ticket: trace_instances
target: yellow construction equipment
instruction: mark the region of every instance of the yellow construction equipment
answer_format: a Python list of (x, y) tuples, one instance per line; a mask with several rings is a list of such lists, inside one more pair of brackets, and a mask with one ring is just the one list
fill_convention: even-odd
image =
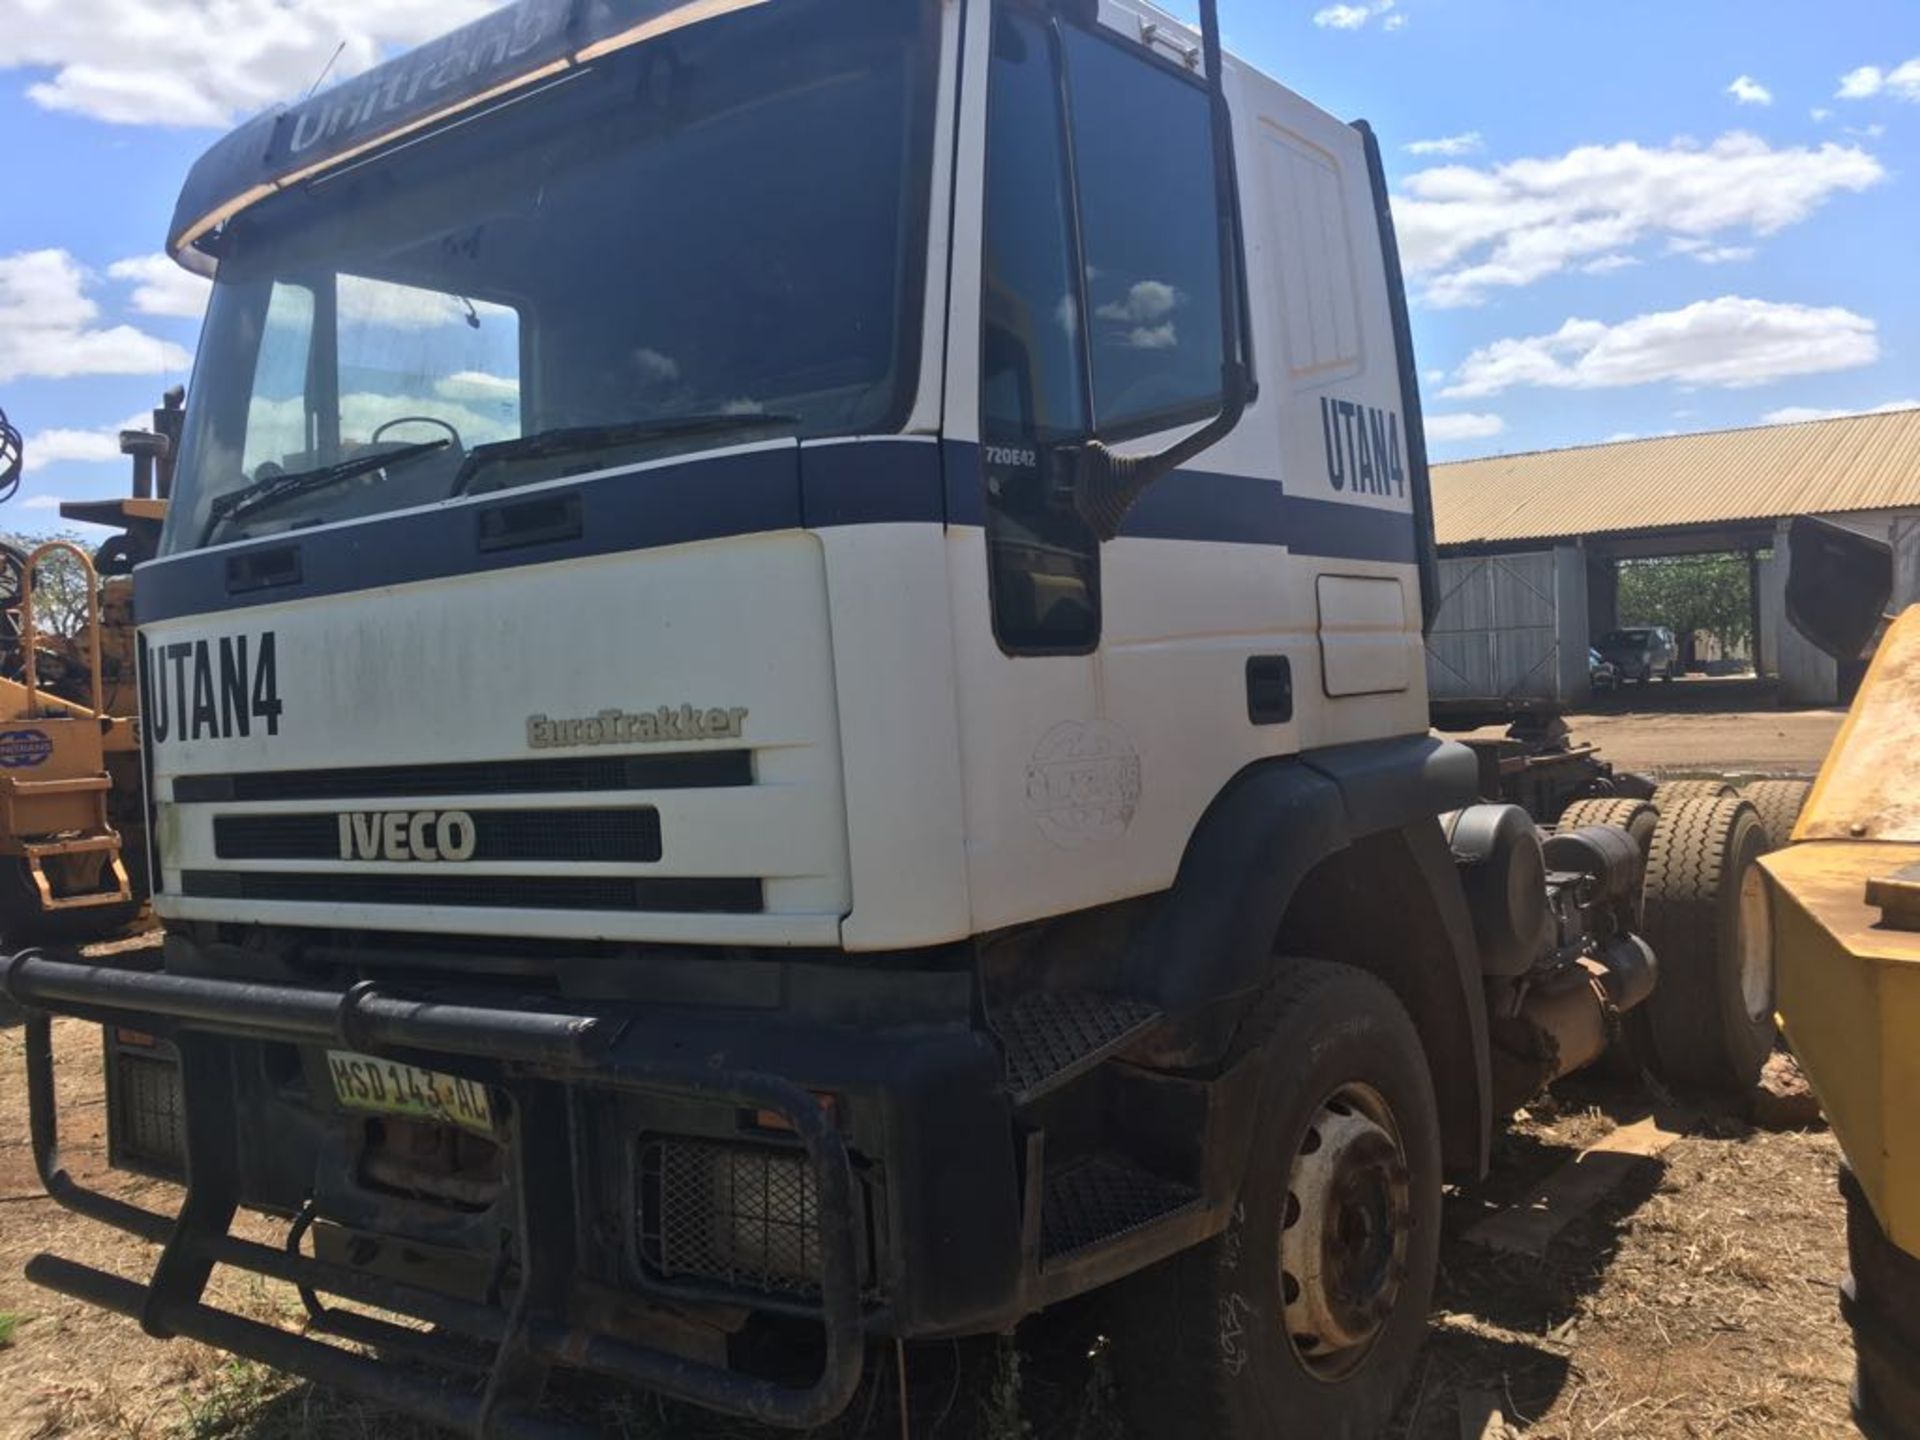
[[(100, 595), (91, 557), (73, 542), (54, 539), (32, 550), (19, 566), (20, 680), (0, 676), (0, 856), (8, 862), (0, 873), (0, 927), (12, 942), (25, 935), (115, 929), (129, 921), (128, 902), (137, 904), (121, 854), (122, 838), (109, 817), (109, 796), (114, 784), (105, 762), (109, 739), (120, 749), (138, 749), (133, 722), (108, 715), (102, 676)], [(44, 560), (64, 552), (84, 576), (88, 613), (85, 640), (89, 695), (85, 705), (47, 691), (39, 681), (40, 650), (33, 581)]]
[[(166, 510), (172, 455), (183, 415), (181, 392), (173, 391), (154, 413), (154, 430), (123, 432), (120, 445), (133, 461), (133, 494), (128, 498), (63, 503), (62, 517), (118, 530), (90, 554), (72, 541), (52, 540), (30, 551), (0, 546), (0, 939), (9, 949), (32, 943), (90, 941), (121, 933), (141, 916), (149, 889), (145, 800), (142, 782), (132, 567), (152, 554)], [(85, 614), (70, 636), (46, 632), (34, 594), (56, 565), (71, 566)]]
[[(1841, 1181), (1847, 1204), (1851, 1274), (1842, 1289), (1842, 1306), (1856, 1335), (1855, 1417), (1863, 1432), (1877, 1440), (1920, 1438), (1920, 1106), (1920, 876), (1920, 604), (1892, 621), (1793, 832), (1793, 844), (1760, 861), (1768, 877), (1779, 1003), (1790, 1041), (1847, 1157)], [(1891, 558), (1877, 541), (1802, 521), (1795, 534), (1789, 610), (1800, 630), (1838, 659), (1854, 659), (1879, 622), (1891, 581)]]

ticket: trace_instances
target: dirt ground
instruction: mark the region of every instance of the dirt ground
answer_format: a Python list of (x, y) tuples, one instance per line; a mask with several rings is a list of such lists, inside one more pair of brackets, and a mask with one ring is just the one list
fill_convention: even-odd
[[(1390, 1434), (1396, 1440), (1447, 1440), (1488, 1435), (1544, 1440), (1730, 1437), (1800, 1440), (1851, 1435), (1846, 1408), (1851, 1348), (1834, 1300), (1845, 1266), (1842, 1211), (1835, 1190), (1836, 1147), (1827, 1133), (1757, 1133), (1733, 1118), (1694, 1117), (1660, 1158), (1635, 1162), (1617, 1191), (1570, 1224), (1540, 1260), (1488, 1252), (1463, 1237), (1478, 1220), (1513, 1203), (1607, 1132), (1646, 1113), (1652, 1098), (1618, 1087), (1568, 1089), (1528, 1108), (1497, 1138), (1493, 1176), (1470, 1193), (1450, 1194), (1433, 1336)], [(0, 1337), (0, 1435), (4, 1440), (355, 1437), (359, 1440), (426, 1440), (431, 1432), (329, 1396), (189, 1342), (148, 1341), (132, 1323), (36, 1289), (20, 1278), (25, 1259), (45, 1249), (144, 1279), (153, 1249), (70, 1216), (41, 1195), (26, 1142), (21, 1029), (0, 1027)], [(918, 1440), (1127, 1440), (1098, 1343), (1079, 1316), (1029, 1324), (1014, 1343), (917, 1347), (908, 1354), (910, 1433)], [(63, 1020), (57, 1027), (69, 1166), (117, 1194), (169, 1207), (174, 1191), (103, 1171), (104, 1107), (95, 1028)], [(607, 1435), (747, 1440), (768, 1435), (634, 1397), (584, 1390), (563, 1402)], [(901, 1434), (893, 1366), (876, 1364), (835, 1440), (880, 1440)], [(302, 1310), (287, 1287), (228, 1274), (215, 1280), (220, 1303), (297, 1329)], [(253, 1239), (277, 1239), (265, 1222), (252, 1223)]]
[(1782, 709), (1772, 686), (1752, 680), (1686, 677), (1671, 683), (1629, 687), (1612, 695), (1598, 697), (1588, 712), (1566, 718), (1575, 740), (1599, 744), (1602, 756), (1619, 768), (1666, 778), (1710, 774), (1731, 776), (1809, 777), (1817, 771), (1845, 718), (1845, 708)]

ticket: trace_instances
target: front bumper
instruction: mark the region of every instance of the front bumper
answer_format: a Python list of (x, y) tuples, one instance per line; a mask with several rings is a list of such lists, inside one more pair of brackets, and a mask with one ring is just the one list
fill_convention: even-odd
[[(53, 1255), (36, 1255), (26, 1271), (34, 1282), (136, 1319), (151, 1336), (193, 1338), (472, 1436), (535, 1436), (591, 1434), (535, 1413), (549, 1370), (581, 1369), (691, 1403), (798, 1430), (825, 1423), (845, 1408), (862, 1378), (865, 1330), (853, 1167), (842, 1133), (812, 1093), (782, 1075), (737, 1065), (678, 1026), (655, 1026), (632, 1014), (409, 998), (368, 982), (343, 991), (116, 969), (48, 958), (30, 950), (0, 961), (0, 995), (25, 1008), (31, 1135), (37, 1167), (50, 1196), (71, 1210), (165, 1247), (145, 1285)], [(634, 1342), (579, 1317), (580, 1166), (574, 1148), (581, 1092), (717, 1102), (777, 1117), (803, 1153), (818, 1217), (816, 1318), (824, 1356), (811, 1385), (786, 1385)], [(299, 1253), (310, 1209), (296, 1220), (285, 1250), (259, 1245), (228, 1233), (245, 1188), (236, 1056), (259, 1041), (341, 1047), (476, 1076), (511, 1100), (505, 1139), (515, 1217), (505, 1304), (483, 1304)], [(81, 1186), (60, 1162), (50, 1022), (54, 1012), (165, 1037), (179, 1055), (184, 1100), (186, 1196), (177, 1216), (153, 1212)], [(204, 1301), (213, 1266), (229, 1265), (300, 1286), (317, 1330), (434, 1359), (447, 1355), (447, 1335), (475, 1344), (481, 1363), (436, 1376), (241, 1318)], [(316, 1303), (318, 1293), (424, 1320), (445, 1333), (433, 1337)]]

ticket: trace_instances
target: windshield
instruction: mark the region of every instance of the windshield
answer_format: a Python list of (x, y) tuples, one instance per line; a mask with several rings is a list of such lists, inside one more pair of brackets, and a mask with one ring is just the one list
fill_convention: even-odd
[[(899, 428), (917, 381), (932, 113), (933, 0), (778, 0), (618, 51), (481, 113), (275, 197), (236, 217), (223, 237), (163, 551), (336, 521), (689, 450), (785, 435), (870, 433)], [(503, 447), (500, 442), (559, 433), (565, 442)]]
[(1608, 647), (1628, 647), (1646, 644), (1651, 638), (1651, 632), (1643, 629), (1637, 630), (1620, 630), (1609, 633), (1602, 641), (1602, 645)]

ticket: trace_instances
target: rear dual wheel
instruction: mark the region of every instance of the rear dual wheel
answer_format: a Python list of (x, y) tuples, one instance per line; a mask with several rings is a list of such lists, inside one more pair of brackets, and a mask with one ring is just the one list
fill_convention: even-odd
[(1356, 1440), (1374, 1435), (1392, 1412), (1424, 1339), (1439, 1242), (1440, 1159), (1436, 1104), (1422, 1046), (1404, 1007), (1380, 981), (1349, 966), (1293, 960), (1246, 1027), (1263, 1073), (1251, 1154), (1227, 1232), (1115, 1286), (1106, 1300), (1122, 1398), (1141, 1440), (1269, 1440), (1280, 1435)]
[(1787, 845), (1812, 787), (1809, 782), (1797, 780), (1763, 780), (1749, 783), (1740, 790), (1740, 796), (1754, 807), (1773, 845), (1777, 847)]
[(1724, 779), (1708, 778), (1704, 779), (1685, 779), (1665, 781), (1656, 787), (1652, 801), (1657, 810), (1664, 812), (1684, 801), (1736, 796), (1736, 789)]
[(1652, 996), (1629, 1018), (1629, 1041), (1637, 1036), (1661, 1077), (1672, 1084), (1725, 1095), (1742, 1094), (1755, 1083), (1776, 1039), (1771, 921), (1764, 876), (1756, 862), (1772, 845), (1755, 807), (1736, 796), (1681, 800), (1660, 810), (1643, 889), (1643, 932), (1657, 959), (1658, 977)]

